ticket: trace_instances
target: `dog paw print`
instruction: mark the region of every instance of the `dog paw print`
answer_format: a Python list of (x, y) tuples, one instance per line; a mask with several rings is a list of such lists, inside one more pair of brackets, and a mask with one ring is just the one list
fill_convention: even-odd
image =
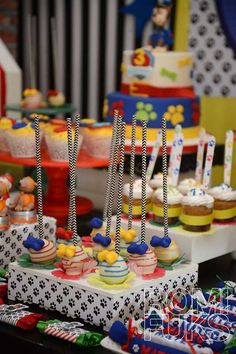
[(80, 300), (82, 296), (80, 292), (78, 291), (76, 291), (75, 294), (75, 298), (78, 300)]
[(48, 291), (46, 291), (45, 293), (45, 297), (48, 301), (51, 297), (51, 293)]
[(16, 278), (18, 282), (21, 282), (22, 280), (23, 279), (21, 274), (18, 274)]
[(139, 306), (140, 310), (143, 310), (145, 305), (144, 302), (145, 301), (142, 301)]
[(66, 315), (68, 314), (68, 308), (65, 306), (63, 306), (62, 309), (62, 313)]
[(111, 320), (112, 318), (112, 312), (110, 311), (108, 311), (106, 315), (107, 319)]
[(32, 303), (33, 301), (33, 299), (31, 295), (28, 295), (27, 297), (27, 301), (28, 303)]
[(140, 294), (136, 294), (138, 295), (135, 295), (135, 302), (139, 302), (140, 298), (141, 298)]
[(4, 245), (1, 245), (0, 248), (0, 252), (3, 252), (5, 249)]
[(69, 299), (68, 303), (71, 308), (74, 307), (75, 303), (74, 299)]
[(10, 259), (10, 261), (11, 263), (15, 261), (15, 256), (12, 256)]
[(4, 237), (4, 233), (2, 232), (0, 232), (0, 238), (3, 238)]
[(38, 303), (39, 307), (44, 307), (44, 300), (43, 299), (39, 299)]
[(186, 285), (186, 286), (185, 288), (188, 293), (190, 290), (190, 285)]
[(31, 277), (28, 278), (28, 283), (29, 285), (33, 285), (34, 283), (34, 279)]
[(63, 299), (64, 298), (60, 295), (58, 295), (56, 299), (59, 304), (62, 303)]
[(84, 301), (81, 305), (81, 307), (82, 311), (86, 311), (88, 307), (86, 303)]
[(22, 290), (25, 294), (27, 292), (28, 288), (25, 284), (22, 286)]
[(170, 121), (173, 126), (174, 126), (184, 121), (184, 108), (182, 105), (178, 105), (174, 106), (175, 105), (170, 105), (167, 110), (168, 111), (164, 113), (164, 118), (165, 116), (166, 121)]
[(101, 307), (105, 308), (107, 305), (107, 301), (105, 299), (101, 299), (100, 302)]
[(148, 298), (150, 294), (149, 291), (145, 291), (145, 299), (147, 299)]
[(163, 304), (164, 297), (162, 296), (164, 295), (159, 295), (157, 302), (161, 304)]
[(94, 299), (92, 295), (88, 295), (87, 301), (91, 304), (94, 302)]
[(93, 316), (90, 314), (88, 314), (87, 317), (87, 321), (90, 323), (94, 322), (93, 321)]
[(153, 109), (153, 105), (150, 103), (146, 103), (146, 104), (141, 101), (139, 101), (138, 103), (137, 101), (136, 107), (137, 111), (135, 113), (137, 120), (143, 121), (156, 120), (158, 116), (156, 112)]
[(163, 288), (165, 292), (166, 291), (167, 291), (169, 287), (168, 288), (168, 284), (165, 284)]
[(9, 244), (11, 241), (10, 237), (6, 237), (5, 242), (7, 244)]
[(1, 267), (4, 263), (4, 260), (2, 259), (0, 259), (0, 265)]
[(153, 305), (154, 303), (154, 299), (150, 299), (148, 302), (148, 305), (149, 307)]
[(45, 287), (45, 283), (42, 279), (39, 283), (39, 287), (42, 289), (46, 288)]
[(24, 227), (23, 230), (24, 233), (28, 233), (28, 227)]
[(192, 283), (195, 281), (195, 275), (191, 275), (190, 280)]
[(17, 300), (21, 300), (22, 296), (21, 298), (21, 293), (20, 292), (16, 292), (16, 298)]
[(17, 230), (15, 229), (14, 230), (13, 229), (11, 233), (14, 237), (17, 233)]
[(75, 310), (74, 312), (74, 316), (80, 318), (81, 316), (81, 314), (79, 310)]
[(56, 304), (53, 302), (49, 304), (51, 305), (49, 306), (50, 310), (55, 311), (56, 309)]
[(128, 298), (126, 298), (124, 302), (125, 306), (128, 306), (130, 302), (130, 299)]
[(116, 301), (113, 306), (113, 309), (116, 310), (119, 308), (119, 303), (120, 302)]
[(93, 311), (96, 316), (100, 314), (100, 310), (98, 306), (95, 306), (94, 309), (94, 311)]
[(119, 312), (119, 316), (121, 319), (124, 315), (124, 310), (122, 308)]
[(66, 297), (69, 293), (69, 292), (68, 288), (63, 288), (63, 293)]
[(174, 281), (172, 287), (175, 289), (177, 286), (177, 281)]
[(17, 248), (16, 253), (18, 255), (20, 255), (22, 252), (21, 248)]
[(11, 245), (11, 249), (15, 249), (16, 247), (16, 243), (14, 241)]
[(102, 327), (106, 325), (106, 320), (103, 318), (102, 317), (99, 321), (101, 327), (102, 325)]
[(35, 231), (38, 231), (38, 225), (35, 225), (34, 228)]
[(131, 315), (132, 315), (135, 309), (134, 305), (131, 305), (129, 309), (130, 316)]
[(186, 283), (186, 279), (185, 276), (182, 280), (181, 284), (182, 284), (183, 287)]
[(17, 239), (19, 242), (22, 241), (23, 236), (22, 235), (18, 235), (17, 238)]
[(56, 292), (57, 290), (57, 285), (56, 284), (52, 284), (51, 286), (51, 290), (52, 292)]
[[(39, 294), (39, 292), (38, 288), (34, 288), (33, 290), (33, 294), (36, 296), (40, 295)], [(46, 296), (45, 295), (45, 297), (46, 297)]]
[(140, 317), (139, 313), (135, 313), (134, 318), (136, 320), (138, 320)]
[(11, 284), (10, 284), (12, 289), (15, 289), (16, 287), (16, 282), (14, 281), (12, 281)]
[(9, 258), (10, 254), (10, 251), (6, 251), (4, 254), (6, 258)]

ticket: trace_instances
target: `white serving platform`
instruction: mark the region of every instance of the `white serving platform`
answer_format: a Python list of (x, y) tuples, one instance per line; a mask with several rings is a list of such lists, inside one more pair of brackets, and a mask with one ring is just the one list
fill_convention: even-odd
[(126, 323), (131, 314), (136, 320), (140, 318), (148, 311), (151, 306), (160, 306), (166, 304), (170, 290), (178, 294), (184, 291), (190, 291), (197, 286), (198, 276), (198, 264), (190, 264), (180, 265), (172, 271), (167, 271), (163, 277), (157, 279), (147, 280), (137, 277), (134, 279), (130, 288), (115, 290), (98, 288), (90, 284), (87, 279), (88, 276), (79, 280), (67, 280), (58, 278), (52, 275), (51, 270), (30, 268), (23, 268), (16, 262), (9, 264), (8, 299), (28, 303), (34, 303), (46, 309), (56, 310), (63, 314), (75, 318), (79, 318), (93, 325), (101, 326), (108, 331), (112, 324), (116, 319)]
[[(8, 264), (15, 261), (17, 257), (18, 257), (23, 253), (21, 251), (28, 252), (23, 245), (23, 241), (27, 238), (29, 234), (31, 234), (36, 237), (38, 237), (38, 223), (33, 223), (31, 224), (12, 224), (8, 230), (4, 231), (0, 231), (0, 267), (7, 268)], [(51, 217), (43, 216), (44, 233), (44, 237), (54, 242), (56, 241), (55, 237), (56, 227), (56, 219)]]
[[(213, 224), (211, 229), (207, 232), (190, 232), (183, 230), (182, 226), (170, 227), (169, 230), (169, 235), (179, 246), (181, 253), (185, 255), (192, 263), (200, 263), (222, 255), (236, 251), (236, 223), (227, 225)], [(147, 242), (150, 242), (152, 235), (163, 236), (163, 227), (154, 225), (147, 221), (146, 224), (146, 234)], [(133, 227), (140, 236), (140, 221), (135, 220), (133, 223)], [(127, 229), (127, 218), (122, 218), (122, 227)], [(115, 227), (116, 220), (116, 216), (113, 216), (112, 221), (112, 227)]]

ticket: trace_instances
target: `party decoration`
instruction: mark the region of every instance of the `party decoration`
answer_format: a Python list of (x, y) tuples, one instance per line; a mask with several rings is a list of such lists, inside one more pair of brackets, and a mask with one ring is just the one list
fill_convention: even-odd
[(0, 322), (3, 322), (19, 328), (25, 330), (29, 330), (34, 329), (39, 320), (44, 319), (44, 315), (35, 313), (33, 313), (27, 310), (28, 308), (29, 307), (23, 304), (19, 304), (9, 305), (3, 304), (1, 305), (0, 306)]
[(160, 74), (162, 76), (163, 76), (167, 77), (173, 81), (176, 81), (177, 77), (177, 73), (174, 72), (167, 69), (163, 67), (162, 69), (161, 67)]
[(204, 172), (203, 179), (203, 185), (205, 189), (207, 189), (209, 188), (211, 175), (212, 169), (213, 160), (215, 147), (215, 137), (213, 136), (212, 135), (209, 139), (207, 149), (206, 159)]
[(232, 161), (233, 149), (234, 135), (232, 130), (226, 132), (225, 147), (224, 166), (224, 183), (230, 185), (231, 179)]
[(111, 238), (108, 236), (103, 236), (99, 233), (97, 233), (95, 237), (93, 239), (94, 242), (97, 243), (101, 244), (104, 248), (105, 247), (109, 246), (111, 242)]
[(161, 143), (161, 130), (159, 130), (157, 134), (157, 136), (156, 141), (155, 141), (153, 146), (151, 155), (149, 160), (149, 164), (148, 165), (146, 174), (147, 182), (150, 181), (154, 170), (155, 166), (159, 151)]
[(201, 183), (203, 166), (203, 162), (205, 143), (205, 137), (206, 133), (204, 128), (201, 128), (199, 135), (199, 139), (197, 153), (197, 158), (195, 174), (195, 180), (199, 183)]

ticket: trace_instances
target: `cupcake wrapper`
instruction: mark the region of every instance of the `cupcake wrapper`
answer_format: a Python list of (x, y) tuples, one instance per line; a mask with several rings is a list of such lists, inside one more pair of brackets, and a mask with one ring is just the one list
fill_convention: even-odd
[[(55, 139), (47, 135), (46, 134), (45, 140), (46, 138), (46, 143), (48, 148), (49, 154), (51, 159), (57, 161), (68, 161), (68, 147), (67, 140), (57, 139)], [(81, 147), (83, 138), (80, 135), (78, 146), (78, 153)]]
[(24, 158), (28, 158), (35, 157), (35, 138), (34, 134), (17, 135), (9, 134), (11, 133), (7, 134), (7, 139), (9, 146), (11, 155), (14, 157)]
[(1, 129), (0, 130), (0, 151), (9, 152), (10, 148), (9, 150), (9, 147), (6, 136), (6, 131)]
[(98, 158), (105, 159), (109, 159), (109, 154), (111, 142), (111, 137), (86, 136), (85, 142), (86, 141), (85, 146), (88, 154), (91, 156)]

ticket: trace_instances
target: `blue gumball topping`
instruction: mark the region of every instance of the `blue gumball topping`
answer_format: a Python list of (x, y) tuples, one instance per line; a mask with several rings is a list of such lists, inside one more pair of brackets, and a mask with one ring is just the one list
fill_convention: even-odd
[(23, 240), (23, 243), (24, 247), (28, 249), (30, 248), (36, 251), (40, 251), (43, 248), (44, 244), (44, 240), (36, 238), (31, 235), (30, 234), (24, 242)]
[(171, 242), (171, 240), (169, 236), (160, 237), (158, 236), (153, 236), (150, 242), (150, 245), (153, 247), (159, 247), (168, 248)]
[(146, 253), (148, 249), (148, 245), (144, 243), (140, 244), (138, 244), (134, 242), (132, 242), (128, 247), (127, 249), (128, 253), (135, 254), (137, 254), (142, 255)]
[(12, 127), (12, 129), (19, 129), (23, 128), (27, 126), (27, 123), (25, 122), (21, 122), (14, 124)]
[(99, 233), (97, 233), (93, 239), (94, 242), (103, 246), (104, 247), (105, 247), (109, 246), (111, 242), (111, 238), (108, 236), (103, 236)]
[(103, 223), (103, 220), (97, 217), (95, 217), (90, 220), (89, 225), (91, 228), (98, 228), (102, 227)]

